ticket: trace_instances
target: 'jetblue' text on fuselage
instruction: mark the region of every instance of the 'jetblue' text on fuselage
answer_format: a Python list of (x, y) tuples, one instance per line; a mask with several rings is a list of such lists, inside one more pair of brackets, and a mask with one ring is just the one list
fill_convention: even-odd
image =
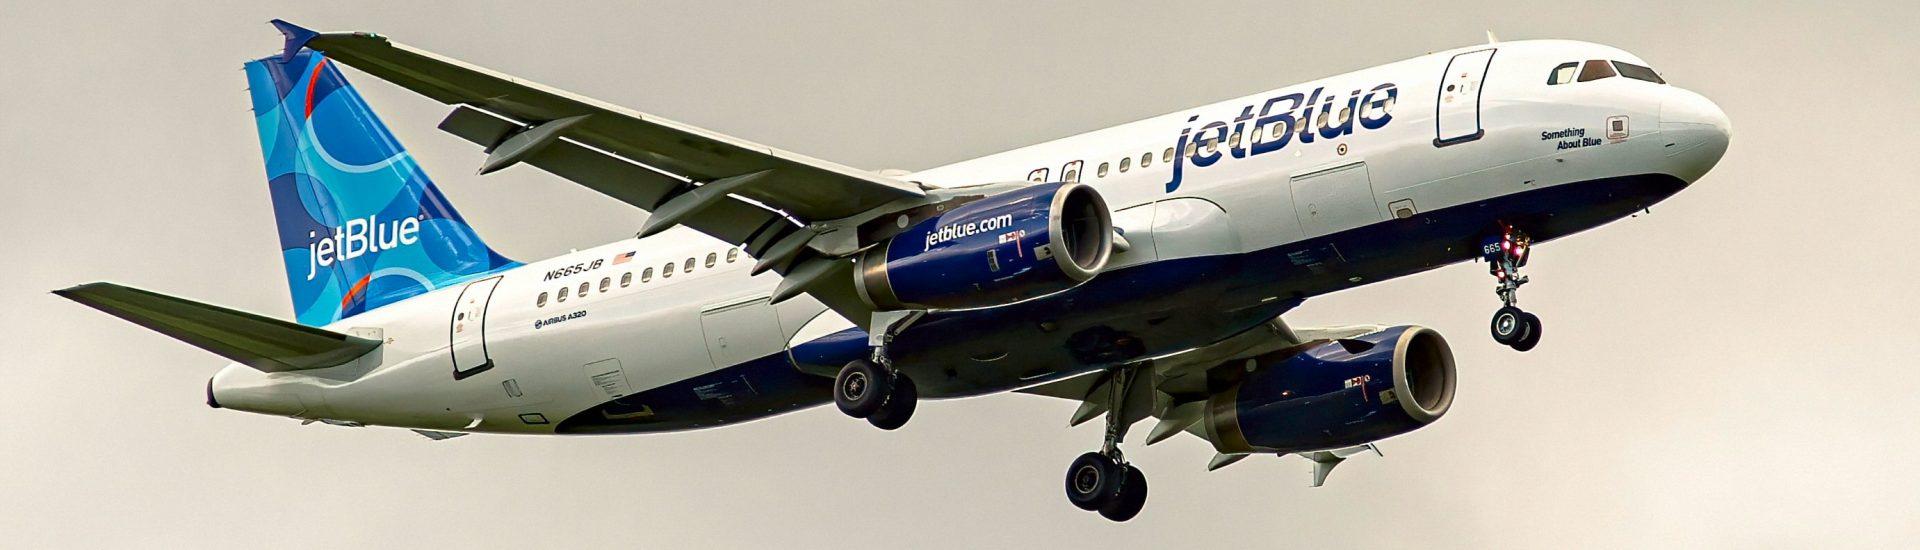
[[(1336, 94), (1325, 94), (1326, 87), (1315, 88), (1310, 94), (1288, 93), (1271, 98), (1259, 105), (1259, 113), (1255, 114), (1255, 105), (1247, 105), (1232, 121), (1213, 121), (1200, 126), (1197, 134), (1191, 125), (1199, 120), (1199, 114), (1188, 118), (1189, 127), (1181, 131), (1176, 144), (1172, 177), (1166, 184), (1166, 193), (1178, 190), (1184, 177), (1184, 165), (1190, 156), (1194, 168), (1206, 168), (1229, 156), (1236, 159), (1281, 150), (1290, 144), (1297, 134), (1299, 143), (1308, 144), (1318, 139), (1333, 139), (1354, 133), (1356, 119), (1361, 129), (1374, 130), (1384, 127), (1392, 120), (1391, 110), (1398, 96), (1397, 86), (1390, 82), (1380, 84), (1368, 90), (1356, 89), (1349, 93), (1343, 106), (1336, 107)], [(1249, 137), (1244, 140), (1230, 140), (1236, 134)], [(1189, 156), (1188, 149), (1190, 143), (1199, 144)]]

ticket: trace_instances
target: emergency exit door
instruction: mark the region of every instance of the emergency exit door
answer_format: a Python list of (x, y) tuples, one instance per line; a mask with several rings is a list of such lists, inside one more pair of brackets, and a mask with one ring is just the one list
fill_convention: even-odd
[(1472, 141), (1483, 136), (1485, 132), (1481, 119), (1481, 102), (1483, 85), (1490, 62), (1496, 50), (1491, 48), (1456, 55), (1450, 61), (1441, 79), (1437, 105), (1435, 146), (1439, 147)]
[(486, 314), (493, 291), (503, 277), (492, 277), (472, 282), (464, 287), (456, 302), (450, 321), (450, 347), (454, 368), (454, 378), (458, 380), (490, 369), (493, 365), (487, 351), (484, 334)]

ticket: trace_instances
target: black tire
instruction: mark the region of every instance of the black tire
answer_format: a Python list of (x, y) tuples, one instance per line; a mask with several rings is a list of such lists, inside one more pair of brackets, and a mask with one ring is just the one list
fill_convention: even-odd
[(1524, 313), (1522, 319), (1526, 326), (1526, 335), (1510, 347), (1521, 352), (1527, 352), (1534, 348), (1541, 340), (1543, 329), (1540, 319), (1532, 313)]
[(1525, 312), (1513, 306), (1505, 306), (1496, 311), (1490, 325), (1490, 331), (1494, 340), (1499, 344), (1511, 346), (1525, 338), (1526, 334)]
[(907, 423), (915, 411), (917, 403), (917, 389), (912, 379), (902, 374), (896, 374), (893, 379), (892, 391), (882, 406), (875, 412), (867, 417), (867, 421), (874, 426), (883, 430), (895, 430)]
[(1082, 455), (1072, 462), (1066, 476), (1065, 487), (1069, 501), (1075, 506), (1081, 509), (1091, 511), (1099, 509), (1114, 497), (1123, 476), (1122, 466), (1109, 458), (1097, 452), (1090, 452)]
[(867, 418), (876, 412), (884, 403), (887, 395), (891, 390), (892, 377), (882, 369), (866, 360), (855, 360), (844, 366), (836, 377), (834, 388), (834, 399), (839, 409), (845, 414), (858, 418)]
[(1136, 516), (1143, 508), (1148, 492), (1146, 479), (1140, 470), (1130, 465), (1122, 465), (1125, 470), (1123, 484), (1119, 487), (1117, 495), (1099, 508), (1099, 515), (1116, 522), (1125, 522)]

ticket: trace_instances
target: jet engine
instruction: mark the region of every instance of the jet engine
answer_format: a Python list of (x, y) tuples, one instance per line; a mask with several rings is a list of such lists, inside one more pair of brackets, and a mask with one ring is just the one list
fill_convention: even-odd
[(1208, 438), (1221, 453), (1289, 453), (1354, 446), (1413, 431), (1440, 418), (1448, 411), (1455, 393), (1455, 364), (1448, 344), (1436, 331), (1420, 326), (1398, 326), (1353, 338), (1327, 342), (1302, 350), (1281, 351), (1251, 359), (1246, 370), (1233, 369), (1227, 373), (1243, 375), (1235, 384), (1209, 397), (1204, 421)]
[(981, 198), (924, 220), (863, 253), (858, 259), (858, 289), (865, 302), (881, 310), (924, 309), (963, 309), (998, 306), (1071, 288), (1095, 276), (1104, 269), (1112, 253), (1114, 237), (1111, 215), (1102, 197), (1091, 187), (1077, 183), (1051, 183), (1030, 186)]

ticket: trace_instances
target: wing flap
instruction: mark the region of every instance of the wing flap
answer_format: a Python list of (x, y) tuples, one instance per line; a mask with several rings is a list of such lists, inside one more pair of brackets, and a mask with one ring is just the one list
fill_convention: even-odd
[(379, 347), (381, 342), (356, 337), (231, 309), (110, 283), (97, 282), (54, 291), (55, 294), (150, 329), (186, 343), (264, 372), (283, 372), (327, 368), (352, 362)]

